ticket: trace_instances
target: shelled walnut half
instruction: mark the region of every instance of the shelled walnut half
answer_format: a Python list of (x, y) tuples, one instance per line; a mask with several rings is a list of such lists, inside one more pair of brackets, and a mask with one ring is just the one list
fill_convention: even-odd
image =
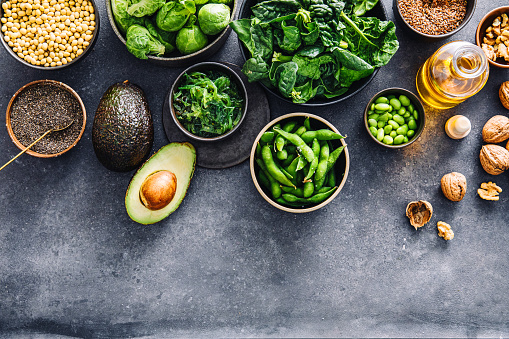
[(423, 226), (431, 219), (433, 211), (432, 205), (426, 201), (421, 200), (410, 202), (407, 206), (406, 215), (410, 220), (410, 224), (416, 229)]
[(452, 230), (450, 225), (442, 221), (440, 221), (437, 223), (438, 235), (443, 238), (445, 239), (443, 240), (452, 240), (454, 237), (454, 233)]
[(494, 19), (491, 26), (486, 29), (486, 33), (483, 40), (482, 48), (488, 58), (494, 61), (498, 58), (502, 58), (509, 62), (509, 19), (508, 14), (504, 13)]
[(485, 200), (496, 201), (500, 200), (499, 199), (499, 195), (502, 191), (502, 189), (494, 183), (493, 182), (489, 182), (487, 183), (482, 183), (480, 188), (477, 191), (480, 197)]

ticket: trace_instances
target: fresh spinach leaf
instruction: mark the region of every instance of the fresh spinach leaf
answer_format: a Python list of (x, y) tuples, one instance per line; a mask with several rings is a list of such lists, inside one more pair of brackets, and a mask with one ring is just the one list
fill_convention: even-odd
[(292, 100), (295, 103), (304, 103), (308, 101), (316, 95), (317, 89), (313, 89), (313, 83), (311, 80), (302, 85), (303, 86), (294, 87), (291, 94)]
[(301, 8), (301, 4), (295, 0), (267, 0), (259, 3), (252, 7), (250, 7), (255, 17), (259, 19), (263, 23), (268, 23), (273, 20), (280, 17), (297, 12)]
[(249, 82), (257, 81), (268, 78), (269, 74), (269, 66), (260, 56), (256, 56), (247, 60), (242, 69), (242, 71), (248, 78)]
[(252, 57), (259, 56), (264, 60), (269, 60), (273, 53), (273, 32), (270, 25), (263, 25), (256, 19), (241, 19), (230, 23), (230, 25), (234, 31), (238, 34), (239, 38), (244, 44), (249, 51)]
[(275, 77), (277, 80), (277, 86), (282, 95), (290, 99), (293, 88), (296, 82), (298, 66), (295, 62), (291, 61), (290, 62), (284, 63), (278, 66), (275, 73)]
[(341, 14), (347, 24), (345, 31), (344, 38), (348, 43), (348, 47), (352, 52), (366, 61), (375, 67), (380, 67), (388, 63), (391, 58), (399, 48), (399, 44), (395, 32), (395, 26), (393, 22), (389, 21), (382, 21), (374, 17), (365, 18), (363, 17), (350, 19), (345, 13)]

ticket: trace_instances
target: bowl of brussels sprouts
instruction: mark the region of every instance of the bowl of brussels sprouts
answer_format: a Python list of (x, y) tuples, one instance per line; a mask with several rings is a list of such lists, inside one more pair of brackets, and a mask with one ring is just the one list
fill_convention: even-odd
[(109, 21), (116, 35), (126, 46), (129, 52), (138, 58), (145, 59), (162, 66), (179, 67), (196, 63), (209, 57), (218, 51), (226, 41), (231, 31), (229, 24), (234, 18), (238, 0), (142, 0), (137, 2), (129, 0), (106, 0)]

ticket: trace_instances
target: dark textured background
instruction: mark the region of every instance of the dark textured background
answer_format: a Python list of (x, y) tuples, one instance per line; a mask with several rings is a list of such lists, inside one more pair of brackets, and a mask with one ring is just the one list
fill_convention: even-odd
[[(84, 61), (65, 70), (50, 72), (33, 70), (21, 65), (0, 48), (0, 112), (4, 112), (12, 94), (29, 81), (46, 78), (63, 81), (80, 93), (88, 112), (88, 124), (83, 138), (74, 149), (58, 159), (42, 159), (24, 155), (0, 173), (0, 337), (28, 338), (30, 333), (42, 333), (36, 338), (89, 337), (297, 337), (388, 336), (509, 337), (508, 223), (509, 175), (490, 176), (482, 170), (478, 159), (482, 126), (493, 114), (508, 114), (498, 100), (498, 86), (509, 78), (509, 71), (492, 68), (489, 80), (481, 92), (455, 108), (445, 111), (428, 110), (428, 123), (420, 140), (398, 152), (377, 146), (367, 135), (361, 116), (369, 98), (383, 88), (398, 86), (415, 91), (414, 77), (420, 64), (445, 42), (460, 39), (474, 42), (475, 27), (483, 15), (506, 1), (479, 1), (473, 19), (463, 30), (448, 40), (429, 43), (416, 40), (397, 26), (401, 49), (363, 92), (345, 102), (328, 107), (303, 109), (269, 96), (271, 117), (302, 110), (325, 117), (347, 136), (352, 164), (347, 183), (336, 199), (322, 210), (304, 215), (292, 215), (273, 208), (258, 195), (250, 177), (248, 161), (226, 170), (197, 169), (186, 197), (177, 212), (154, 226), (141, 226), (131, 221), (124, 209), (124, 194), (133, 173), (120, 174), (107, 171), (95, 158), (91, 140), (92, 120), (101, 95), (112, 83), (128, 79), (145, 89), (155, 122), (154, 152), (167, 143), (161, 120), (163, 98), (180, 69), (161, 68), (131, 56), (113, 33), (107, 19), (104, 1), (99, 2), (101, 26), (98, 42)], [(464, 200), (456, 204), (445, 199), (440, 190), (440, 178), (451, 170), (464, 173), (469, 186)], [(435, 213), (429, 224), (415, 232), (404, 215), (407, 202), (421, 198), (432, 202)], [(445, 120), (456, 114), (463, 114), (472, 120), (472, 132), (466, 139), (455, 142), (444, 134)], [(498, 202), (482, 201), (475, 192), (481, 182), (492, 180), (504, 189)], [(214, 59), (240, 64), (242, 60), (234, 33)], [(1, 164), (19, 152), (4, 130), (0, 133)], [(440, 219), (451, 224), (456, 237), (448, 243), (437, 236), (436, 224)], [(392, 0), (383, 0), (392, 19)]]

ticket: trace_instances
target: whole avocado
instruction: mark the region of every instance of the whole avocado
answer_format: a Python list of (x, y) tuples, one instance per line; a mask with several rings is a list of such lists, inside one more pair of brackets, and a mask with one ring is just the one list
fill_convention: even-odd
[(130, 171), (138, 167), (148, 156), (152, 147), (154, 135), (152, 118), (144, 92), (139, 86), (130, 83), (126, 80), (122, 83), (116, 83), (109, 87), (102, 97), (95, 114), (92, 131), (92, 140), (96, 156), (103, 165), (110, 170), (120, 172)]

